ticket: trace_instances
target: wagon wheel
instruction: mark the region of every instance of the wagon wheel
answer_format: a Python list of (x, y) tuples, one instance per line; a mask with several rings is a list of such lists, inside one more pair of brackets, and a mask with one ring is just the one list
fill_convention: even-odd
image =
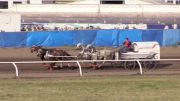
[(124, 68), (130, 70), (134, 70), (136, 67), (136, 62), (134, 61), (125, 61), (124, 64)]
[(158, 63), (158, 61), (144, 61), (142, 64), (142, 66), (146, 69), (153, 69), (157, 67)]
[(119, 68), (124, 67), (124, 62), (119, 61), (117, 62), (110, 62), (111, 66), (113, 66)]

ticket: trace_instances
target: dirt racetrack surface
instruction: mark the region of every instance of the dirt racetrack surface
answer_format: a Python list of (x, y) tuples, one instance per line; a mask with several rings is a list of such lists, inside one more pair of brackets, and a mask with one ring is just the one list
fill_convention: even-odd
[[(70, 64), (72, 66), (68, 67), (69, 64), (65, 63), (63, 64), (63, 68), (60, 69), (58, 68), (52, 71), (49, 71), (46, 66), (40, 63), (41, 64), (35, 64), (29, 63), (31, 64), (17, 64), (19, 71), (19, 77), (24, 78), (49, 77), (62, 77), (75, 76), (79, 76), (79, 70), (77, 64), (73, 63)], [(37, 57), (35, 53), (31, 53), (29, 48), (0, 48), (0, 62), (10, 62), (25, 61), (39, 61), (41, 60)], [(88, 68), (90, 64), (87, 64), (81, 63), (82, 67), (83, 76), (91, 76), (118, 75), (139, 75), (139, 70), (138, 68), (134, 70), (126, 70), (122, 67), (117, 65), (108, 64), (102, 67), (102, 69), (95, 70), (91, 68)], [(180, 61), (161, 61), (156, 69), (144, 69), (143, 67), (143, 75), (173, 75), (180, 74)], [(164, 59), (180, 59), (180, 47), (165, 47), (161, 48), (161, 58)], [(0, 63), (0, 78), (11, 78), (15, 77), (15, 70), (13, 65), (11, 64), (4, 64)], [(76, 55), (78, 52), (75, 48), (65, 47), (60, 47), (60, 49), (64, 49), (65, 50), (72, 55)]]

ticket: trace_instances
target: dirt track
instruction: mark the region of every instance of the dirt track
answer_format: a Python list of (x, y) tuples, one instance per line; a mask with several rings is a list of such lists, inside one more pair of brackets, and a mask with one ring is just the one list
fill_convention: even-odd
[[(47, 67), (45, 67), (41, 64), (17, 64), (19, 68), (20, 76), (21, 77), (46, 77), (55, 77), (74, 76), (79, 76), (79, 70), (77, 69), (73, 69), (73, 70), (67, 67), (65, 67), (62, 69), (55, 70), (51, 72), (47, 70)], [(41, 59), (37, 58), (35, 54), (30, 53), (30, 50), (27, 48), (1, 48), (0, 51), (1, 55), (0, 56), (0, 60), (1, 62), (6, 61), (34, 61), (39, 60)], [(107, 66), (100, 70), (95, 70), (91, 69), (83, 68), (83, 74), (84, 76), (95, 75), (136, 75), (139, 73), (139, 69), (135, 70), (125, 70), (121, 67), (117, 66), (113, 66), (112, 67), (111, 65), (107, 67)], [(160, 62), (160, 63), (157, 69), (149, 70), (144, 70), (144, 74), (147, 75), (161, 75), (168, 74), (168, 75), (172, 74), (172, 75), (176, 74), (180, 74), (180, 61), (169, 61), (165, 62)], [(180, 47), (163, 47), (165, 48), (161, 48), (161, 58), (173, 58), (180, 59)], [(15, 76), (15, 72), (14, 68), (12, 64), (0, 64), (0, 77), (3, 78), (11, 78)], [(68, 48), (63, 48), (73, 55), (77, 52), (73, 52), (76, 51)]]

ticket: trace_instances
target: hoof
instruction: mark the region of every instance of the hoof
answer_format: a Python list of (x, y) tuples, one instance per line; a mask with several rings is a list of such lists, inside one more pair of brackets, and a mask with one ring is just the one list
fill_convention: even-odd
[(54, 69), (49, 69), (50, 72), (54, 71), (52, 70)]
[(44, 67), (49, 67), (49, 65), (47, 64), (43, 64)]
[(48, 68), (48, 69), (51, 73), (53, 70), (53, 68)]

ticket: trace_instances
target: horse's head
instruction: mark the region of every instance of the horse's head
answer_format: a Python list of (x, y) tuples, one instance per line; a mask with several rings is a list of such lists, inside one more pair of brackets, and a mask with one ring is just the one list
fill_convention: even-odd
[(33, 45), (30, 49), (31, 53), (39, 51), (37, 50), (42, 48), (42, 46), (37, 46)]
[(76, 47), (77, 50), (83, 50), (84, 48), (84, 46), (80, 43), (78, 43)]
[(84, 54), (85, 50), (85, 47), (80, 43), (78, 43), (76, 47), (76, 50), (80, 50), (80, 54)]
[(37, 56), (39, 56), (39, 57), (45, 54), (46, 52), (43, 48), (39, 48), (38, 50), (37, 48)]
[(45, 57), (47, 50), (43, 49), (44, 48), (39, 48), (37, 51), (37, 56), (41, 58), (41, 60), (44, 60), (45, 59), (44, 55)]

